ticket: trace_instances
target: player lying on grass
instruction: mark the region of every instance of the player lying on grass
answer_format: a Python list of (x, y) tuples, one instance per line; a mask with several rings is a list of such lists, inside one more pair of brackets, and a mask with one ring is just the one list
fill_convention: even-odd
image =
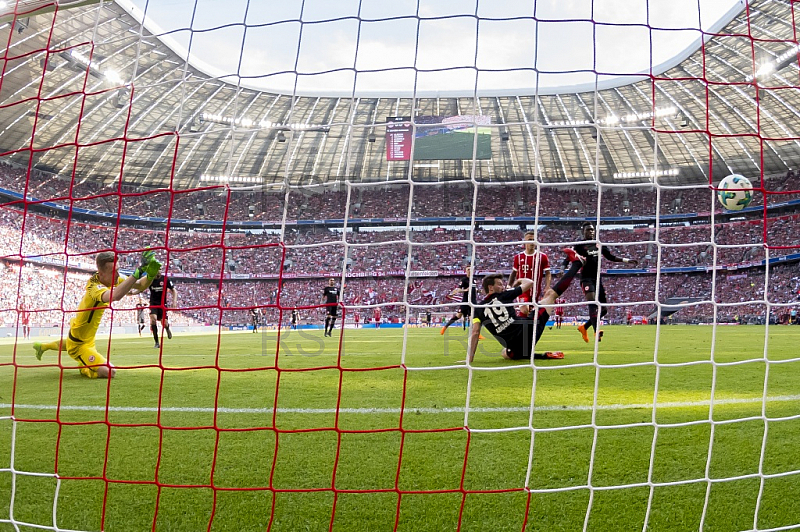
[[(147, 289), (161, 268), (161, 263), (157, 261), (152, 251), (144, 251), (141, 264), (127, 279), (118, 275), (116, 269), (116, 255), (112, 252), (101, 252), (96, 257), (97, 270), (87, 282), (85, 293), (79, 304), (77, 312), (71, 322), (66, 344), (67, 353), (78, 363), (81, 374), (90, 378), (114, 378), (116, 370), (95, 348), (95, 337), (105, 309), (109, 306), (111, 301), (119, 301), (133, 289), (140, 291)], [(53, 342), (33, 344), (37, 359), (41, 360), (43, 352), (50, 350), (60, 351), (64, 348), (62, 339)]]
[[(481, 329), (484, 325), (504, 347), (502, 357), (509, 360), (530, 359), (534, 347), (542, 335), (549, 318), (549, 309), (560, 295), (564, 293), (583, 264), (583, 260), (570, 248), (564, 250), (571, 264), (569, 268), (554, 287), (545, 291), (543, 298), (539, 302), (540, 307), (537, 318), (519, 318), (511, 304), (522, 293), (532, 289), (534, 281), (530, 279), (517, 279), (515, 288), (505, 290), (503, 274), (497, 273), (486, 276), (483, 280), (483, 290), (487, 295), (480, 307), (476, 307), (469, 343), (468, 358), (470, 364), (474, 359)], [(563, 358), (563, 352), (533, 353), (535, 359), (552, 359)]]

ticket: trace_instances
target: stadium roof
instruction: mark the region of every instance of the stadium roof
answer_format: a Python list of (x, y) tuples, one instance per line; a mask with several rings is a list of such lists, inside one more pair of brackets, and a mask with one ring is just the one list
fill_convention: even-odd
[[(244, 182), (328, 183), (348, 179), (353, 182), (384, 182), (398, 179), (439, 180), (469, 179), (473, 172), (472, 160), (386, 161), (385, 117), (425, 115), (486, 115), (492, 119), (491, 159), (475, 161), (474, 176), (481, 181), (503, 182), (536, 178), (546, 182), (584, 182), (596, 175), (605, 183), (649, 183), (657, 172), (660, 184), (698, 184), (736, 172), (752, 177), (783, 173), (800, 159), (800, 94), (791, 2), (778, 0), (755, 0), (731, 18), (711, 39), (644, 78), (638, 76), (599, 83), (597, 91), (584, 87), (553, 94), (406, 97), (378, 95), (363, 97), (285, 95), (238, 87), (191, 66), (129, 13), (129, 4), (73, 2), (78, 7), (35, 10), (42, 2), (19, 2), (32, 14), (1, 25), (0, 40), (11, 43), (0, 90), (0, 153), (24, 165), (31, 157), (36, 167), (81, 179), (116, 180), (122, 168), (124, 183), (183, 188), (199, 186), (202, 176), (232, 176)], [(757, 84), (750, 80), (758, 68)]]

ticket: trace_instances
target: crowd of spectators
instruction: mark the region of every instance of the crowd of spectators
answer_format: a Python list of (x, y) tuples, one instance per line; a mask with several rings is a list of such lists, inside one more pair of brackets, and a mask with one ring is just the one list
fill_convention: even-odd
[[(89, 180), (78, 181), (0, 162), (0, 188), (19, 193), (27, 192), (28, 197), (67, 205), (72, 201), (74, 207), (138, 216), (196, 220), (263, 221), (280, 222), (286, 216), (287, 221), (356, 218), (395, 218), (450, 217), (471, 216), (474, 203), (476, 216), (595, 216), (599, 209), (600, 216), (654, 216), (658, 207), (661, 215), (695, 213), (722, 212), (713, 190), (705, 184), (690, 188), (661, 186), (649, 184), (624, 188), (546, 184), (532, 182), (522, 185), (491, 183), (436, 183), (352, 185), (349, 191), (341, 184), (292, 189), (287, 196), (286, 191), (262, 192), (231, 190), (221, 185), (187, 189), (158, 189), (114, 183), (102, 185)], [(754, 186), (752, 205), (772, 204), (800, 198), (800, 186), (797, 175), (791, 171), (784, 175), (765, 178), (762, 191), (759, 177), (750, 178)]]
[[(413, 305), (444, 305), (452, 302), (446, 297), (473, 256), (478, 271), (509, 271), (512, 256), (520, 250), (523, 230), (451, 227), (402, 228), (408, 212), (417, 217), (462, 215), (472, 209), (474, 189), (466, 184), (359, 187), (346, 191), (293, 191), (287, 195), (232, 191), (224, 188), (175, 192), (79, 183), (37, 171), (29, 172), (0, 162), (0, 186), (41, 199), (46, 198), (113, 213), (197, 218), (202, 205), (203, 218), (281, 220), (286, 209), (287, 219), (333, 219), (345, 217), (349, 200), (351, 217), (396, 217), (400, 222), (396, 228), (335, 229), (320, 225), (287, 227), (283, 234), (276, 230), (215, 233), (172, 227), (167, 231), (138, 225), (68, 220), (59, 215), (23, 210), (20, 201), (0, 206), (0, 258), (8, 272), (3, 276), (0, 315), (6, 324), (15, 321), (21, 304), (35, 311), (35, 322), (58, 326), (77, 304), (88, 274), (64, 269), (63, 264), (89, 272), (96, 252), (112, 248), (119, 253), (121, 268), (134, 268), (144, 247), (155, 248), (168, 274), (180, 282), (181, 304), (175, 323), (235, 324), (248, 322), (246, 307), (267, 307), (266, 320), (277, 323), (281, 318), (274, 305), (286, 308), (318, 305), (325, 277), (347, 275), (343, 303), (356, 306), (382, 305), (388, 320), (405, 318), (404, 301)], [(798, 283), (787, 266), (771, 267), (768, 282), (758, 260), (799, 252), (800, 238), (799, 214), (715, 224), (650, 228), (601, 227), (598, 238), (621, 256), (636, 257), (649, 274), (607, 275), (606, 284), (613, 304), (648, 301), (633, 305), (634, 313), (648, 315), (656, 302), (672, 297), (715, 298), (718, 318), (756, 319), (764, 314), (764, 288), (770, 301), (788, 305), (796, 300)], [(596, 189), (570, 190), (545, 186), (503, 187), (480, 185), (475, 204), (477, 216), (530, 215), (529, 205), (538, 205), (540, 215), (593, 214), (599, 205)], [(663, 213), (707, 211), (714, 197), (711, 191), (661, 189), (659, 202), (654, 188), (604, 189), (600, 203), (601, 215), (649, 214), (643, 210), (660, 204)], [(576, 229), (548, 223), (537, 230), (537, 242), (557, 269), (563, 256), (560, 249), (580, 238)], [(770, 201), (797, 197), (797, 176), (792, 173), (766, 181)], [(712, 303), (681, 310), (680, 319), (702, 321), (715, 314)], [(132, 298), (125, 298), (113, 320), (132, 322)], [(577, 289), (569, 294), (573, 316), (584, 312)], [(665, 268), (701, 267), (697, 273), (670, 273)], [(709, 269), (712, 265), (732, 267), (717, 271), (714, 287)], [(603, 262), (603, 268), (624, 268), (628, 266)], [(406, 270), (430, 277), (405, 277)], [(656, 294), (656, 266), (662, 269)], [(27, 261), (20, 274), (19, 259)]]
[[(444, 274), (459, 272), (471, 261), (474, 251), (476, 267), (482, 271), (510, 269), (511, 257), (521, 249), (522, 230), (452, 230), (444, 228), (422, 231), (341, 232), (318, 227), (286, 231), (282, 241), (280, 234), (239, 232), (213, 233), (143, 229), (127, 226), (101, 225), (49, 217), (29, 212), (24, 217), (20, 210), (0, 206), (0, 258), (33, 257), (62, 264), (69, 256), (70, 265), (91, 264), (93, 255), (100, 250), (113, 249), (120, 253), (120, 264), (124, 268), (135, 266), (142, 248), (156, 248), (170, 275), (217, 278), (227, 276), (275, 276), (279, 273), (293, 277), (341, 272), (344, 266), (349, 275), (386, 274), (409, 270), (434, 271)], [(635, 229), (601, 229), (598, 238), (618, 255), (637, 258), (644, 268), (704, 267), (749, 264), (771, 257), (797, 253), (800, 248), (800, 227), (794, 214), (760, 221), (729, 222), (725, 224), (660, 228), (658, 232), (651, 228)], [(580, 239), (576, 230), (555, 226), (542, 227), (537, 233), (540, 249), (550, 256), (555, 266), (562, 258), (561, 248)], [(618, 268), (624, 265), (603, 262), (605, 268)], [(765, 227), (768, 247), (764, 245)]]
[[(770, 267), (768, 283), (763, 269), (751, 269), (738, 272), (717, 273), (715, 280), (710, 273), (672, 274), (606, 275), (603, 280), (612, 308), (607, 320), (622, 322), (629, 307), (635, 316), (650, 316), (655, 310), (657, 301), (667, 306), (670, 298), (703, 301), (685, 306), (673, 318), (676, 323), (708, 323), (714, 319), (716, 301), (716, 317), (719, 322), (741, 321), (763, 322), (767, 314), (767, 301), (772, 305), (770, 313), (774, 318), (794, 307), (800, 306), (800, 277), (795, 264)], [(184, 279), (176, 282), (180, 305), (170, 313), (171, 322), (178, 325), (241, 325), (249, 323), (249, 308), (263, 308), (268, 324), (286, 323), (291, 308), (300, 308), (301, 323), (315, 323), (323, 319), (324, 309), (320, 308), (325, 279), (291, 280), (240, 280), (226, 279), (215, 281)], [(69, 272), (54, 267), (25, 265), (21, 275), (17, 264), (4, 263), (0, 289), (0, 315), (6, 326), (13, 325), (23, 308), (32, 312), (31, 323), (46, 327), (59, 327), (70, 320), (83, 291), (89, 273)], [(364, 322), (369, 318), (373, 307), (380, 305), (385, 321), (405, 321), (407, 304), (410, 316), (416, 316), (430, 306), (436, 313), (455, 313), (459, 296), (450, 297), (451, 291), (458, 286), (458, 277), (416, 278), (347, 278), (341, 299), (348, 321), (358, 312)], [(115, 313), (107, 312), (104, 318), (106, 325), (113, 319), (116, 325), (133, 324), (135, 319), (134, 307), (138, 299), (135, 295), (114, 304)], [(588, 310), (576, 282), (565, 294), (566, 316), (585, 316)]]

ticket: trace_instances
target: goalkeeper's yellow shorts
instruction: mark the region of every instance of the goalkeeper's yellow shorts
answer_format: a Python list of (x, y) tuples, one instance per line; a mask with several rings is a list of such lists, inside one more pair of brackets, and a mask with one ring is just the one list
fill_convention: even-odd
[(107, 363), (107, 359), (96, 350), (94, 341), (86, 342), (77, 342), (68, 337), (66, 343), (68, 353), (79, 365), (81, 374), (90, 378), (98, 378), (97, 369), (98, 365), (103, 365)]

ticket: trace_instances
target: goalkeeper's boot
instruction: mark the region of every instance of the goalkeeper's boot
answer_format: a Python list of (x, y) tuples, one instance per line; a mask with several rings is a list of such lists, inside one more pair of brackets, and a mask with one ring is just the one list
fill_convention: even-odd
[(601, 331), (597, 331), (597, 341), (600, 342), (601, 342), (604, 334), (604, 331), (600, 330)]
[(485, 337), (484, 336), (479, 334), (478, 340), (480, 341), (481, 340), (485, 340)]
[(444, 327), (442, 327), (440, 331), (440, 335), (444, 335), (447, 328), (445, 325)]
[(160, 344), (159, 343), (155, 343), (154, 346), (154, 348), (158, 349), (160, 348)]
[(39, 342), (34, 342), (33, 344), (33, 348), (35, 351), (35, 355), (38, 360), (41, 360), (44, 350), (41, 343)]
[(573, 262), (578, 261), (585, 264), (585, 258), (577, 253), (574, 248), (568, 247), (561, 249), (566, 255), (569, 262)]
[(589, 343), (589, 340), (588, 333), (584, 325), (582, 323), (577, 329), (578, 331), (581, 335), (584, 341), (584, 342)]
[(544, 354), (545, 358), (550, 359), (563, 359), (564, 357), (564, 353), (559, 351), (554, 351), (556, 352), (545, 352)]

